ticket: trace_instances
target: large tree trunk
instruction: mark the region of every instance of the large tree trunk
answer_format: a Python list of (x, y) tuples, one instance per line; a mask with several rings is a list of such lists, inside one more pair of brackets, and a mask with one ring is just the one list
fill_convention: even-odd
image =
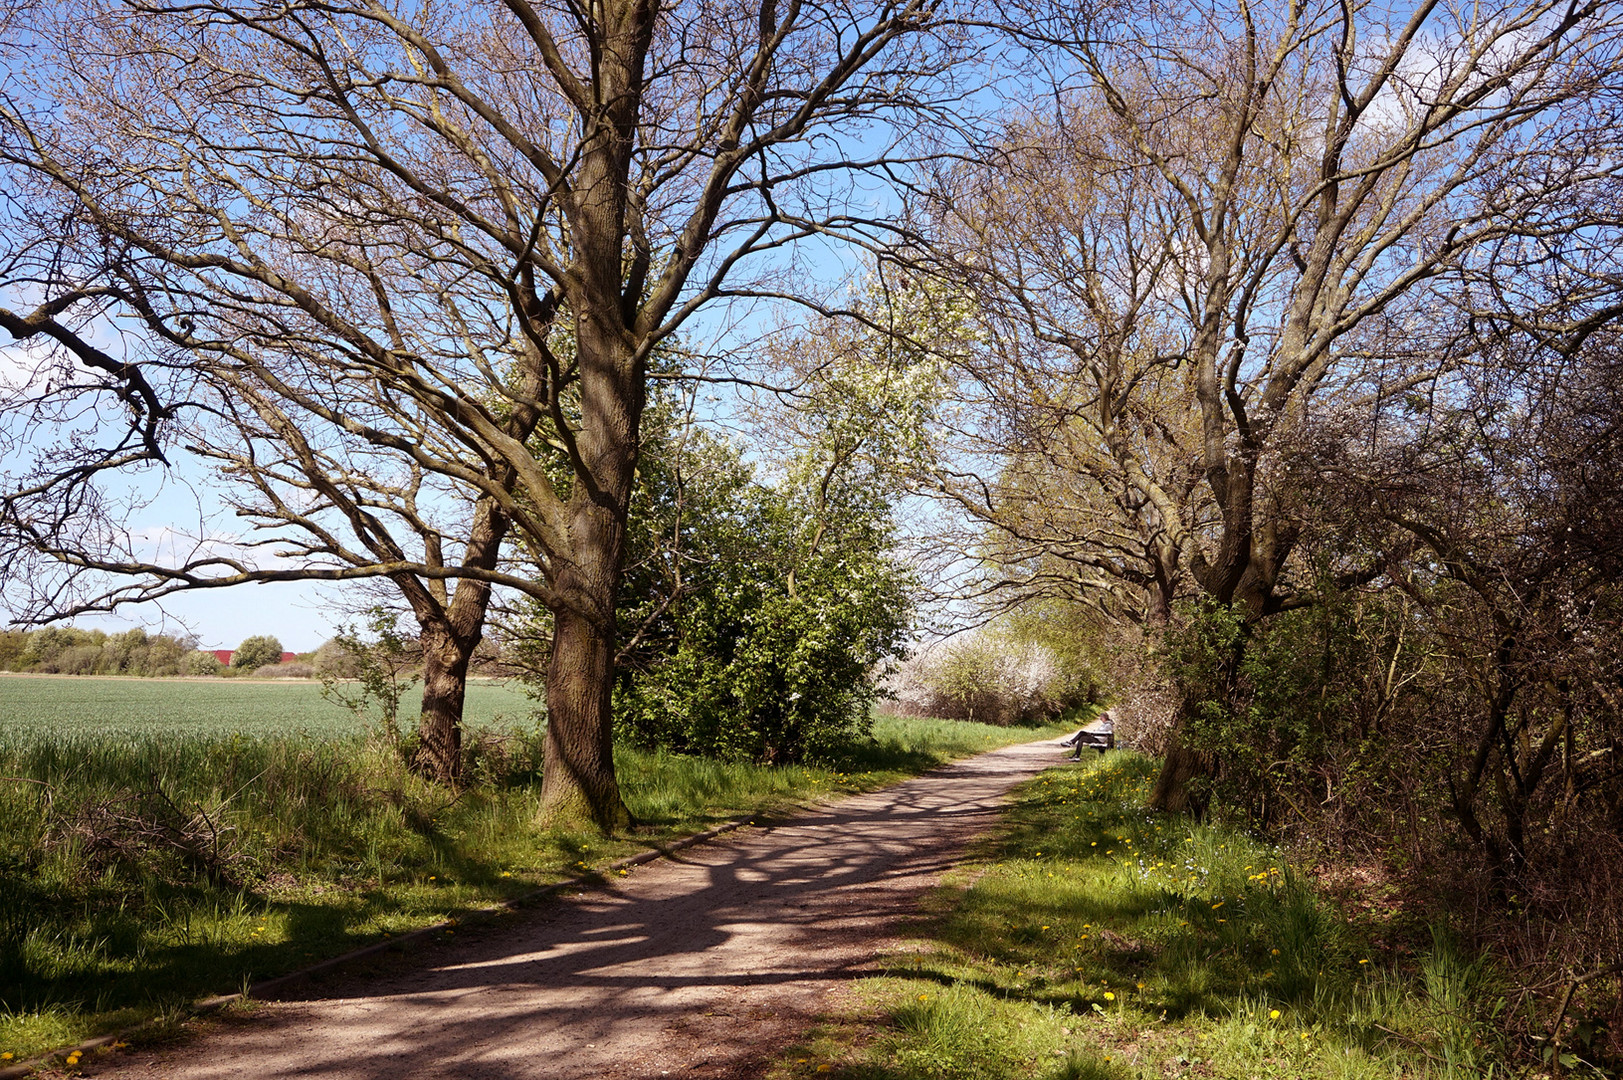
[[(1151, 808), (1170, 813), (1204, 814), (1206, 799), (1195, 791), (1196, 781), (1216, 775), (1220, 762), (1218, 755), (1209, 751), (1198, 751), (1185, 744), (1182, 734), (1184, 718), (1191, 715), (1202, 702), (1185, 698), (1174, 720), (1162, 766), (1149, 800)], [(1252, 630), (1261, 619), (1266, 608), (1272, 576), (1257, 573), (1255, 562), (1236, 576), (1236, 589), (1227, 600), (1244, 622), (1232, 645), (1232, 651), (1222, 666), (1219, 693), (1224, 702), (1232, 705), (1238, 696), (1240, 673)]]
[(613, 634), (573, 612), (556, 613), (547, 689), (548, 716), (542, 789), (541, 817), (545, 824), (564, 827), (588, 825), (609, 833), (630, 824), (631, 818), (620, 794), (613, 759), (611, 696), (614, 646)]
[(1184, 746), (1176, 727), (1169, 741), (1162, 767), (1149, 800), (1150, 807), (1163, 812), (1202, 815), (1205, 810), (1205, 800), (1194, 791), (1194, 780), (1210, 775), (1214, 764), (1208, 756)]
[[(632, 820), (620, 794), (613, 758), (612, 694), (616, 636), (616, 605), (623, 568), (626, 517), (634, 479), (644, 392), (642, 363), (635, 360), (622, 327), (613, 326), (608, 304), (580, 305), (584, 313), (577, 324), (582, 422), (576, 436), (576, 471), (568, 509), (571, 551), (559, 561), (553, 585), (559, 601), (551, 607), (554, 625), (547, 680), (547, 721), (540, 815), (544, 825), (567, 827), (591, 826), (608, 833), (626, 826)], [(605, 260), (603, 289), (618, 281), (618, 247)]]
[(616, 602), (622, 570), (626, 510), (634, 463), (634, 439), (623, 439), (599, 458), (607, 467), (596, 471), (601, 480), (595, 498), (584, 493), (578, 483), (571, 504), (575, 551), (555, 582), (562, 603), (552, 609), (554, 627), (546, 685), (547, 719), (540, 816), (544, 825), (566, 827), (592, 826), (605, 833), (625, 827), (632, 820), (620, 794), (613, 758), (612, 694), (616, 636)]
[[(464, 577), (447, 598), (444, 582), (422, 582), (413, 575), (399, 582), (418, 619), (423, 658), (424, 688), (418, 731), (421, 740), (412, 765), (440, 783), (455, 785), (462, 776), (462, 722), (469, 664), (482, 638), (491, 595), (489, 582)], [(511, 520), (486, 498), (476, 508), (463, 565), (470, 568), (494, 569)]]
[(441, 623), (425, 625), (422, 631), (424, 689), (418, 731), (420, 741), (412, 764), (441, 783), (454, 784), (460, 780), (462, 771), (462, 725), (468, 668), (478, 636), (471, 642), (453, 633), (449, 627)]

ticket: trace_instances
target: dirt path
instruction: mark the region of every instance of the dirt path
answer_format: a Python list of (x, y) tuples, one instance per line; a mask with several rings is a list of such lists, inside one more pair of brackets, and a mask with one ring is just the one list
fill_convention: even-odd
[(990, 827), (1008, 787), (1059, 760), (1055, 741), (989, 752), (890, 788), (819, 808), (778, 826), (746, 829), (639, 868), (604, 892), (586, 893), (446, 940), (390, 972), (305, 989), (300, 999), (264, 1004), (246, 1016), (217, 1020), (202, 1038), (170, 1051), (139, 1050), (84, 1062), (86, 1075), (129, 1078), (359, 1080), (513, 1078), (754, 1077), (762, 1061), (827, 1011), (829, 995), (863, 973), (912, 916), (919, 899), (960, 856), (968, 839)]

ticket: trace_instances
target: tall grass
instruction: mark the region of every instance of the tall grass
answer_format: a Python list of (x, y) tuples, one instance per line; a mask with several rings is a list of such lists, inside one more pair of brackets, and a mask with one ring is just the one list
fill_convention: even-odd
[(23, 1057), (378, 940), (513, 897), (641, 848), (746, 813), (768, 811), (834, 793), (877, 786), (957, 756), (1035, 737), (1037, 733), (950, 722), (880, 717), (871, 740), (823, 766), (771, 768), (623, 749), (615, 757), (625, 797), (641, 825), (630, 834), (609, 838), (537, 828), (541, 729), (485, 732), (470, 738), (468, 768), (476, 781), (458, 794), (433, 785), (405, 769), (397, 753), (358, 736), (340, 738), (71, 731), (46, 739), (38, 730), (0, 733), (0, 1051)]
[[(827, 1064), (835, 1075), (883, 1080), (1000, 1080), (1004, 1078), (1296, 1077), (1360, 1080), (1398, 1076), (1479, 1077), (1494, 1068), (1492, 972), (1441, 934), (1413, 972), (1389, 970), (1278, 849), (1231, 830), (1148, 813), (1143, 806), (1156, 763), (1135, 754), (1116, 753), (1050, 772), (1021, 788), (1001, 830), (963, 882), (943, 889), (930, 933), (891, 958), (890, 974), (862, 985), (868, 1011), (846, 1028), (834, 1028), (803, 1064)], [(884, 1018), (878, 1036), (870, 1034), (873, 1008)], [(782, 1074), (798, 1075), (798, 1060)]]

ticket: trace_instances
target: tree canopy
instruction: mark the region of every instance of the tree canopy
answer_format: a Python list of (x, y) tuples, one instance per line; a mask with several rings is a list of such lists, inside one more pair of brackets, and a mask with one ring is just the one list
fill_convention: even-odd
[[(509, 0), (426, 6), (409, 3), (84, 3), (9, 8), (3, 38), (10, 74), (0, 112), (0, 153), (11, 192), (3, 288), (29, 305), (0, 319), (14, 336), (42, 344), (42, 367), (9, 406), (33, 440), (104, 397), (123, 429), (71, 424), (15, 475), (2, 510), (8, 586), (32, 612), (87, 611), (179, 590), (263, 580), (389, 577), (449, 629), (450, 666), (466, 653), (493, 584), (535, 597), (553, 613), (545, 813), (613, 826), (626, 818), (613, 775), (609, 712), (618, 585), (651, 356), (707, 303), (747, 289), (769, 254), (806, 236), (871, 235), (892, 227), (859, 193), (908, 159), (907, 138), (951, 99), (945, 73), (957, 45), (925, 2), (738, 7), (623, 0), (582, 9)], [(229, 544), (205, 536), (177, 562), (153, 559), (126, 538), (95, 481), (106, 473), (194, 451), (250, 482), (242, 507), (254, 539)], [(498, 555), (510, 539), (538, 573), (512, 573)], [(131, 331), (114, 353), (96, 343), (108, 320)], [(459, 622), (441, 584), (473, 588)], [(530, 439), (545, 421), (548, 454), (536, 457)]]

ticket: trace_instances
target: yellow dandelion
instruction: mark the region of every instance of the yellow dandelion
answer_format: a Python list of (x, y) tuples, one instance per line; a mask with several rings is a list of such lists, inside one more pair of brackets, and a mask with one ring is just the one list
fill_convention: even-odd
[(1113, 1001), (1115, 998), (1114, 992), (1106, 991), (1103, 996), (1108, 1001)]
[(0, 1053), (0, 1060), (12, 1060), (15, 1055), (11, 1052)]
[(1269, 1015), (1270, 1019), (1278, 1019), (1281, 1014), (1280, 1010), (1276, 1009), (1270, 1011)]
[(1361, 965), (1366, 964), (1370, 962), (1367, 958), (1361, 959), (1357, 962)]

